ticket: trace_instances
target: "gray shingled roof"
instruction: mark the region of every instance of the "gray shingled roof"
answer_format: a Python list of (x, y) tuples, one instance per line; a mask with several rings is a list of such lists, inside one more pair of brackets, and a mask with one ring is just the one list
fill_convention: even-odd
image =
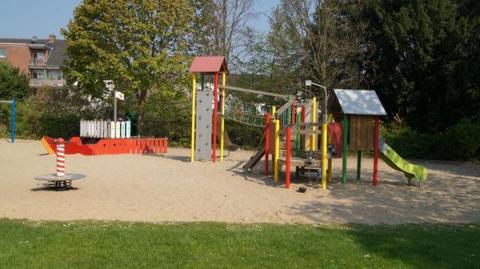
[[(23, 38), (0, 38), (0, 43), (12, 43), (27, 44), (31, 44), (33, 43), (31, 38), (27, 39)], [(46, 44), (48, 40), (46, 39), (37, 39), (35, 43), (38, 44)]]
[[(46, 63), (47, 66), (51, 65), (52, 66), (59, 66), (63, 65), (66, 59), (67, 59), (66, 52), (67, 45), (65, 40), (57, 39), (54, 44), (50, 55)], [(31, 38), (29, 39), (6, 38), (0, 38), (0, 43), (5, 43), (28, 44), (47, 44), (48, 39), (37, 39), (35, 43), (33, 43)]]
[(66, 52), (67, 45), (65, 40), (57, 40), (54, 44), (53, 49), (47, 61), (47, 66), (50, 65), (54, 65), (59, 66), (63, 65), (66, 59), (67, 59)]
[(374, 115), (383, 116), (387, 115), (387, 114), (377, 95), (375, 91), (371, 90), (354, 90), (334, 89), (334, 92), (342, 109), (343, 113), (347, 114), (360, 115)]

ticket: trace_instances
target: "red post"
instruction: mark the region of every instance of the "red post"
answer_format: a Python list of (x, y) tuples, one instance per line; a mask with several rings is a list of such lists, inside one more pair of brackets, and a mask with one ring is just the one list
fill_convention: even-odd
[(290, 187), (291, 173), (290, 169), (291, 159), (291, 127), (287, 127), (286, 130), (286, 173), (285, 171), (286, 175), (285, 181), (286, 187), (288, 190)]
[(265, 116), (265, 156), (264, 171), (264, 175), (267, 176), (268, 176), (269, 166), (269, 153), (270, 129), (270, 125), (271, 117), (270, 113), (266, 113)]
[(373, 177), (373, 185), (376, 186), (378, 185), (378, 167), (379, 147), (379, 136), (380, 122), (378, 117), (375, 117), (374, 137), (374, 158)]
[(212, 162), (216, 162), (216, 143), (217, 137), (216, 139), (217, 129), (217, 121), (218, 101), (218, 73), (214, 73), (214, 97), (213, 95), (214, 101), (213, 120), (213, 133), (212, 156)]

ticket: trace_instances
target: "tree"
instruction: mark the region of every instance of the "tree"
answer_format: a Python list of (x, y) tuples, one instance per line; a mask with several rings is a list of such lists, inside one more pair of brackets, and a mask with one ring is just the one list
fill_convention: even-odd
[[(274, 61), (278, 74), (287, 80), (284, 84), (291, 88), (302, 88), (304, 79), (310, 79), (329, 88), (336, 87), (347, 87), (351, 88), (358, 87), (361, 83), (361, 70), (358, 61), (359, 57), (362, 53), (363, 37), (362, 33), (365, 27), (355, 11), (363, 6), (356, 1), (326, 0), (322, 1), (296, 0), (290, 1), (284, 0), (273, 13), (271, 25), (272, 29), (270, 40), (275, 53)], [(323, 96), (323, 90), (314, 88), (316, 96)], [(323, 110), (323, 102), (320, 105)]]
[(198, 53), (208, 55), (221, 55), (226, 57), (226, 60), (231, 70), (241, 68), (240, 60), (247, 54), (245, 50), (247, 45), (246, 41), (246, 37), (251, 31), (247, 24), (256, 14), (252, 12), (253, 0), (196, 0), (198, 29), (196, 36), (198, 42)]
[(188, 50), (188, 41), (191, 37), (194, 11), (190, 1), (184, 0), (165, 0), (161, 1), (145, 0), (119, 0), (115, 1), (101, 0), (86, 0), (74, 10), (74, 18), (62, 32), (68, 45), (67, 51), (69, 58), (65, 71), (69, 83), (78, 82), (78, 89), (84, 93), (108, 103), (112, 95), (106, 91), (103, 80), (114, 80), (117, 89), (125, 93), (127, 100), (133, 100), (138, 114), (138, 132), (142, 132), (146, 101), (151, 94), (157, 91), (183, 91), (189, 59), (187, 54)]
[(367, 72), (372, 87), (378, 90), (386, 108), (391, 116), (397, 114), (405, 118), (408, 125), (418, 130), (434, 132), (442, 131), (464, 118), (478, 117), (478, 106), (480, 102), (480, 69), (477, 64), (480, 60), (479, 39), (480, 20), (478, 15), (479, 7), (478, 1), (430, 0), (407, 0), (403, 1), (389, 0), (383, 1), (373, 0), (368, 3), (365, 15), (369, 22), (367, 39), (371, 41), (371, 53), (368, 58)]
[(8, 62), (0, 61), (0, 99), (6, 100), (10, 100), (13, 98), (22, 99), (30, 93), (29, 82), (29, 78), (18, 69), (9, 64)]

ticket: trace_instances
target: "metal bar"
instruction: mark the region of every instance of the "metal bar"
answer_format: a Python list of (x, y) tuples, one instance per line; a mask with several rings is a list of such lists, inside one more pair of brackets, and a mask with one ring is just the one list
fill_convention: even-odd
[(228, 90), (237, 91), (247, 93), (251, 93), (256, 94), (269, 96), (287, 99), (289, 98), (289, 95), (279, 94), (261, 91), (250, 89), (243, 88), (230, 86), (221, 86), (221, 88), (224, 88)]

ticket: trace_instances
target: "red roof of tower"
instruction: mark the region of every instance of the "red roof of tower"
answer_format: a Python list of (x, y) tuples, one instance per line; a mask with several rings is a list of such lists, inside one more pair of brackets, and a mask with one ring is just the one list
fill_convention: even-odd
[(224, 72), (228, 72), (228, 70), (224, 56), (199, 56), (195, 57), (189, 69), (189, 72), (194, 73), (207, 73)]

